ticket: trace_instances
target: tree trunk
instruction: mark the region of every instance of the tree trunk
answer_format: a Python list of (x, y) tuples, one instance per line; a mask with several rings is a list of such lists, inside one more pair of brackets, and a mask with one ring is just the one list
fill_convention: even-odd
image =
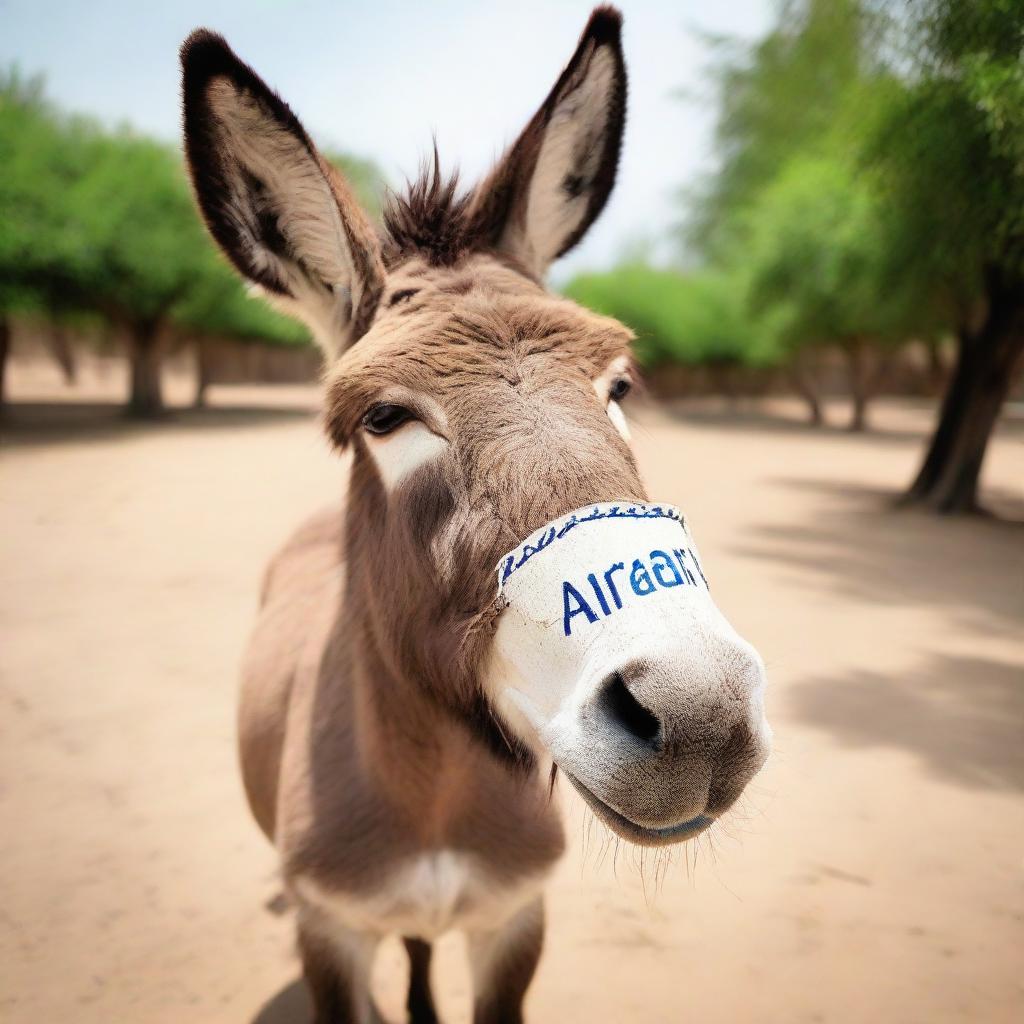
[(735, 388), (730, 366), (726, 363), (720, 362), (713, 362), (709, 364), (709, 368), (714, 390), (725, 398), (730, 406), (735, 405)]
[(129, 401), (127, 411), (130, 417), (147, 419), (158, 418), (164, 410), (161, 386), (161, 365), (160, 326), (159, 322), (146, 321), (132, 324), (129, 330), (131, 380)]
[(807, 402), (809, 414), (809, 421), (811, 425), (818, 427), (824, 425), (824, 417), (820, 400), (813, 376), (802, 353), (798, 353), (795, 359), (792, 372), (792, 380), (797, 393)]
[(1011, 385), (1014, 372), (1024, 348), (1024, 303), (1008, 288), (992, 294), (986, 322), (974, 336), (963, 331), (958, 339), (957, 360), (950, 384), (942, 404), (938, 423), (922, 466), (904, 499), (904, 503), (921, 505), (942, 513), (961, 513), (978, 511), (978, 481), (989, 439)]
[(63, 324), (56, 322), (51, 325), (49, 337), (49, 343), (51, 352), (61, 371), (66, 385), (71, 386), (76, 382), (76, 366), (73, 351), (69, 341), (67, 330)]
[(4, 408), (6, 400), (5, 381), (6, 368), (10, 344), (11, 331), (10, 322), (7, 317), (0, 314), (0, 412)]
[(193, 403), (193, 408), (200, 409), (206, 407), (206, 392), (212, 378), (212, 369), (207, 351), (207, 344), (202, 340), (197, 340), (195, 346), (196, 374), (196, 386)]
[(928, 384), (931, 394), (936, 395), (940, 394), (947, 375), (946, 368), (942, 356), (941, 343), (935, 339), (928, 339), (925, 343), (928, 362)]
[(853, 432), (863, 432), (866, 428), (866, 415), (870, 392), (868, 380), (869, 372), (865, 340), (861, 338), (853, 338), (843, 344), (842, 348), (847, 358), (848, 382), (852, 403), (852, 409), (849, 430)]

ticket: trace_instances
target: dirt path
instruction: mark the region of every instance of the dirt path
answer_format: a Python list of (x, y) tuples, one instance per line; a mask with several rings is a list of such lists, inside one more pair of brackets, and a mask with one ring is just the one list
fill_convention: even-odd
[[(778, 752), (737, 813), (694, 849), (644, 861), (591, 830), (573, 803), (573, 846), (551, 889), (548, 947), (528, 1004), (533, 1022), (996, 1022), (1024, 1018), (1024, 529), (998, 521), (941, 522), (886, 510), (886, 495), (908, 480), (928, 417), (922, 410), (888, 407), (876, 413), (884, 431), (867, 437), (818, 434), (780, 419), (644, 414), (636, 436), (651, 494), (683, 505), (693, 523), (721, 606), (766, 655)], [(1, 462), (0, 705), (0, 1019), (6, 1022), (284, 1022), (300, 1003), (288, 913), (279, 906), (273, 856), (246, 816), (235, 765), (233, 722), (236, 669), (264, 559), (300, 517), (338, 492), (343, 473), (306, 412), (280, 408), (193, 413), (163, 427), (124, 430), (100, 412), (67, 413), (53, 426), (54, 410), (22, 410)], [(1024, 519), (1024, 432), (1011, 424), (995, 444), (985, 481), (1004, 512)], [(469, 993), (456, 938), (443, 942), (437, 980), (447, 1021), (467, 1021)], [(394, 1020), (400, 1006), (398, 953), (389, 945), (377, 966), (382, 1003)]]

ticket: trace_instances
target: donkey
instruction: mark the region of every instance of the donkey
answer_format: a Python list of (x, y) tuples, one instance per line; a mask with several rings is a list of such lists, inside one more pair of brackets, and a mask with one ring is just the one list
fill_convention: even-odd
[(214, 33), (197, 29), (182, 47), (185, 150), (199, 208), (212, 235), (244, 278), (281, 308), (305, 320), (325, 353), (326, 433), (352, 460), (345, 507), (321, 513), (301, 527), (268, 567), (257, 626), (245, 662), (239, 722), (242, 772), (252, 813), (279, 852), (285, 884), (296, 909), (299, 951), (318, 1022), (379, 1020), (367, 982), (374, 947), (386, 933), (402, 936), (412, 965), (407, 1007), (416, 1024), (436, 1020), (429, 984), (431, 941), (450, 928), (466, 932), (477, 1023), (517, 1021), (542, 948), (544, 879), (564, 849), (563, 829), (551, 789), (559, 769), (610, 830), (640, 845), (679, 842), (703, 831), (730, 806), (768, 756), (763, 663), (710, 603), (697, 552), (677, 511), (647, 502), (620, 405), (634, 381), (629, 329), (548, 292), (542, 282), (549, 264), (576, 244), (606, 204), (616, 173), (625, 116), (626, 80), (617, 10), (596, 8), (568, 65), (524, 131), (485, 179), (469, 192), (441, 174), (436, 157), (404, 195), (391, 197), (379, 232), (372, 227), (340, 173), (322, 158), (291, 109)]

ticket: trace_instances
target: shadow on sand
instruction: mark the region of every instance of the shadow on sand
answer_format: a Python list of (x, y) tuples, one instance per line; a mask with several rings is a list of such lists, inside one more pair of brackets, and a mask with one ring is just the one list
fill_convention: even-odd
[(775, 411), (759, 402), (740, 402), (734, 405), (705, 401), (676, 400), (665, 402), (661, 407), (673, 419), (698, 429), (704, 428), (740, 433), (795, 435), (818, 437), (862, 439), (866, 437), (885, 442), (923, 441), (931, 428), (907, 429), (873, 427), (865, 432), (850, 432), (845, 423), (845, 417), (834, 414), (827, 423), (816, 426), (797, 415)]
[(1000, 511), (1014, 519), (983, 517), (946, 518), (894, 506), (895, 493), (831, 482), (783, 479), (771, 483), (818, 494), (822, 500), (817, 516), (798, 522), (761, 527), (733, 550), (744, 557), (770, 563), (776, 572), (798, 569), (811, 595), (829, 588), (854, 602), (904, 607), (941, 605), (983, 634), (1018, 633), (1024, 620), (1024, 505), (1017, 494), (988, 490), (986, 496), (999, 502)]
[(312, 404), (225, 405), (199, 408), (172, 408), (157, 420), (128, 419), (122, 404), (98, 402), (14, 402), (5, 405), (0, 423), (0, 441), (6, 447), (25, 447), (88, 443), (99, 440), (126, 440), (157, 432), (207, 430), (216, 428), (272, 425), (291, 420), (313, 419), (317, 408)]
[[(893, 508), (891, 494), (834, 483), (789, 479), (772, 482), (820, 496), (818, 513), (795, 523), (763, 527), (737, 549), (744, 557), (758, 560), (780, 575), (795, 571), (810, 600), (830, 589), (852, 604), (897, 608), (937, 607), (977, 635), (977, 650), (985, 651), (986, 637), (1017, 638), (1024, 622), (1024, 524), (986, 517), (946, 518)], [(871, 671), (869, 637), (864, 637), (865, 667), (838, 677), (823, 677), (796, 684), (786, 697), (797, 717), (811, 727), (828, 731), (840, 744), (860, 748), (890, 748), (911, 753), (935, 777), (967, 788), (1024, 792), (1024, 660), (981, 654), (931, 654), (919, 666), (901, 675)], [(1005, 507), (1024, 515), (1019, 495), (1000, 495)]]
[(977, 657), (947, 656), (931, 658), (915, 671), (898, 676), (863, 670), (837, 678), (818, 678), (795, 686), (787, 698), (797, 717), (814, 728), (827, 730), (841, 745), (858, 748), (884, 748), (902, 750), (918, 758), (929, 773), (944, 781), (973, 789), (1024, 792), (1024, 664)]
[(279, 991), (264, 1004), (252, 1020), (250, 1024), (308, 1024), (312, 1019), (312, 1006), (305, 983), (301, 978), (297, 978)]
[[(774, 408), (761, 400), (739, 400), (733, 403), (712, 399), (670, 399), (658, 404), (673, 419), (698, 429), (704, 428), (739, 433), (794, 435), (848, 440), (853, 443), (861, 443), (866, 440), (888, 443), (923, 442), (930, 437), (935, 425), (935, 408), (931, 399), (899, 399), (900, 408), (915, 414), (921, 423), (907, 426), (885, 426), (883, 417), (869, 418), (869, 427), (865, 431), (855, 432), (848, 430), (848, 411), (828, 407), (826, 424), (815, 426), (799, 411)], [(997, 425), (997, 434), (1004, 437), (1024, 437), (1024, 412), (1019, 403), (1009, 403)]]

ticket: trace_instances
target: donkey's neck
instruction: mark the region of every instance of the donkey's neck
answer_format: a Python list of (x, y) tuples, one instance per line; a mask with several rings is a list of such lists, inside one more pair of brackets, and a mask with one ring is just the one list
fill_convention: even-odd
[(486, 728), (475, 729), (473, 672), (460, 627), (436, 621), (437, 599), (451, 603), (436, 592), (425, 565), (410, 564), (401, 551), (428, 548), (433, 524), (420, 522), (414, 537), (405, 534), (406, 522), (382, 519), (380, 487), (371, 464), (357, 455), (350, 480), (342, 545), (347, 581), (335, 635), (344, 653), (345, 699), (353, 725), (348, 761), (365, 796), (387, 811), (404, 839), (418, 846), (470, 850), (502, 863), (504, 848), (515, 848), (524, 865), (545, 863), (562, 848), (561, 828), (547, 788), (535, 769), (529, 776), (492, 748)]
[(359, 769), (368, 793), (391, 811), (405, 842), (422, 851), (448, 849), (476, 854), (508, 878), (545, 869), (561, 854), (564, 842), (559, 815), (546, 782), (535, 769), (530, 775), (514, 772), (458, 719), (429, 696), (417, 680), (397, 678), (371, 642), (356, 648), (353, 675)]
[(445, 849), (477, 855), (498, 878), (513, 879), (548, 869), (564, 849), (562, 826), (547, 785), (535, 770), (529, 777), (513, 772), (456, 718), (435, 703), (415, 681), (390, 679), (378, 674), (382, 666), (364, 651), (356, 678), (360, 713), (357, 729), (361, 763), (369, 789), (394, 812), (405, 842), (423, 851)]
[[(466, 730), (431, 699), (416, 681), (404, 678), (388, 666), (388, 661), (376, 647), (372, 632), (363, 621), (357, 633), (367, 640), (354, 654), (353, 678), (360, 767), (371, 787), (410, 822), (424, 842), (441, 842), (452, 823), (466, 813), (477, 789), (474, 779), (480, 752)], [(354, 610), (355, 615), (365, 618), (365, 609)]]

